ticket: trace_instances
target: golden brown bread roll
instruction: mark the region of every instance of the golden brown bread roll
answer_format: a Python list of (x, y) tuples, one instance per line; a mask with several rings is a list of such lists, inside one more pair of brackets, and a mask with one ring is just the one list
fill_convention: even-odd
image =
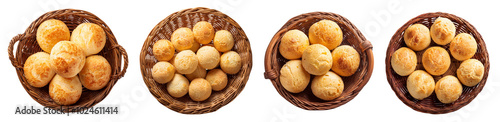
[(432, 76), (426, 72), (422, 70), (417, 70), (412, 73), (409, 76), (407, 80), (407, 87), (408, 91), (412, 97), (416, 99), (421, 100), (428, 97), (429, 96), (434, 92), (435, 86), (435, 82)]
[(223, 54), (222, 54), (221, 58), (220, 67), (225, 73), (230, 74), (237, 74), (240, 70), (242, 66), (242, 61), (240, 56), (237, 52), (233, 51), (230, 51)]
[(357, 70), (359, 66), (360, 62), (360, 57), (358, 52), (352, 47), (348, 45), (343, 45), (336, 48), (332, 51), (332, 55), (333, 61), (331, 69), (337, 74), (341, 76), (345, 76), (345, 77), (353, 75)]
[(484, 65), (479, 60), (475, 59), (469, 59), (462, 62), (457, 70), (457, 76), (461, 83), (465, 85), (466, 86), (472, 87), (476, 85), (483, 79), (484, 71)]
[(47, 53), (43, 52), (39, 52), (34, 54), (33, 54), (28, 57), (24, 64), (23, 71), (24, 69), (24, 74), (29, 84), (34, 87), (43, 87), (47, 85), (56, 73), (51, 69), (49, 60), (51, 56)]
[(186, 79), (183, 75), (179, 74), (176, 73), (171, 81), (167, 83), (167, 92), (173, 97), (174, 97), (178, 98), (183, 96), (188, 93), (189, 89), (189, 83), (188, 79)]
[(416, 55), (414, 51), (410, 49), (405, 47), (401, 47), (392, 54), (391, 59), (391, 66), (396, 73), (401, 76), (407, 76), (411, 74), (416, 68), (417, 64), (417, 59)]
[(174, 61), (174, 65), (177, 72), (181, 74), (189, 74), (195, 71), (198, 66), (198, 58), (197, 58), (195, 53), (190, 50), (185, 50), (180, 52), (175, 56)]
[(215, 48), (220, 52), (225, 52), (230, 51), (233, 47), (235, 43), (233, 36), (229, 31), (225, 30), (220, 30), (215, 33), (215, 34), (213, 42)]
[(335, 48), (340, 45), (343, 39), (343, 33), (341, 29), (337, 24), (336, 22), (329, 20), (321, 20), (321, 21), (314, 23), (309, 29), (309, 39), (312, 45), (313, 44), (321, 44), (325, 46), (330, 50), (334, 49)]
[(301, 58), (304, 50), (309, 46), (309, 40), (307, 36), (301, 31), (296, 29), (292, 30), (291, 30), (285, 33), (281, 39), (279, 47), (279, 51), (281, 55), (285, 58), (290, 60), (297, 59)]
[(49, 95), (53, 101), (60, 105), (69, 105), (73, 104), (77, 102), (81, 96), (82, 92), (82, 85), (79, 80), (78, 77), (74, 77), (66, 78), (59, 76), (61, 75), (56, 74), (50, 83), (49, 88)]
[(430, 34), (433, 41), (437, 44), (441, 45), (445, 45), (451, 42), (451, 41), (455, 36), (456, 29), (455, 26), (452, 21), (447, 18), (439, 17), (434, 21), (430, 29)]
[(344, 84), (340, 76), (330, 71), (329, 70), (326, 74), (317, 76), (313, 79), (311, 85), (311, 89), (314, 95), (319, 98), (323, 100), (332, 100), (340, 96), (342, 93), (344, 89)]
[(214, 37), (215, 33), (213, 26), (209, 23), (205, 21), (200, 21), (195, 24), (193, 28), (194, 40), (199, 43), (202, 44), (207, 44), (211, 42)]
[(288, 91), (292, 93), (297, 93), (301, 92), (308, 86), (310, 79), (310, 74), (302, 67), (302, 63), (301, 60), (290, 60), (284, 65), (283, 66), (280, 71), (280, 76), (279, 80), (282, 86)]
[(211, 94), (212, 90), (211, 85), (208, 81), (202, 78), (197, 78), (192, 81), (191, 82), (189, 86), (189, 92), (188, 92), (191, 99), (195, 101), (203, 101), (209, 98)]
[(192, 48), (195, 41), (194, 40), (194, 35), (190, 28), (182, 27), (174, 31), (171, 36), (171, 40), (173, 44), (175, 49), (179, 52), (185, 50), (191, 49)]
[(61, 41), (55, 45), (54, 46), (52, 50), (51, 49), (50, 60), (51, 68), (59, 75), (66, 78), (70, 78), (75, 76), (81, 71), (85, 64), (85, 54), (81, 47), (74, 43), (75, 42), (67, 41)]
[(431, 47), (426, 50), (422, 56), (422, 63), (425, 69), (429, 74), (434, 75), (441, 75), (445, 73), (448, 69), (451, 63), (451, 61), (448, 53), (444, 48), (435, 46), (436, 47)]
[(450, 50), (451, 55), (456, 59), (460, 61), (466, 60), (472, 58), (475, 54), (477, 49), (477, 45), (476, 41), (472, 35), (466, 33), (462, 33), (460, 34), (459, 34), (451, 41), (449, 50)]
[(214, 47), (210, 46), (203, 46), (198, 50), (196, 54), (199, 62), (200, 66), (205, 69), (212, 69), (218, 66), (219, 64), (221, 55), (220, 54)]
[(184, 75), (189, 79), (187, 80), (192, 80), (198, 78), (205, 78), (207, 73), (206, 69), (205, 69), (198, 65), (198, 66), (195, 71), (189, 74)]
[(90, 90), (97, 90), (101, 89), (106, 86), (110, 79), (111, 73), (111, 66), (107, 60), (103, 57), (99, 55), (93, 55), (86, 58), (85, 64), (82, 70), (80, 71), (79, 76), (81, 82), (84, 87)]
[(156, 59), (160, 61), (167, 61), (171, 60), (173, 56), (175, 53), (175, 49), (173, 45), (170, 41), (163, 39), (156, 41), (155, 44), (153, 46), (153, 53)]
[(175, 72), (175, 67), (173, 65), (168, 62), (160, 61), (155, 64), (152, 69), (152, 76), (155, 81), (161, 84), (163, 84), (169, 82), (173, 79)]
[(193, 51), (194, 52), (198, 52), (196, 51), (200, 48), (200, 44), (198, 42), (194, 41), (193, 44), (193, 45), (189, 50)]
[(206, 76), (206, 79), (211, 85), (212, 90), (217, 91), (223, 90), (226, 86), (228, 82), (228, 79), (226, 74), (220, 69), (213, 69), (208, 72)]
[(87, 56), (99, 53), (104, 47), (106, 43), (106, 34), (102, 27), (96, 24), (92, 23), (83, 23), (79, 25), (73, 30), (71, 37), (71, 41), (72, 41), (79, 45), (84, 51), (86, 56)]
[(423, 50), (429, 46), (431, 41), (430, 33), (429, 29), (425, 26), (421, 24), (413, 24), (406, 29), (404, 33), (404, 40), (407, 46), (413, 50), (415, 51), (419, 51)]
[(305, 70), (309, 73), (315, 75), (322, 75), (328, 72), (331, 68), (333, 60), (330, 51), (324, 46), (320, 44), (313, 44), (309, 46), (308, 46), (304, 52), (303, 51), (302, 60), (302, 65)]
[(463, 88), (462, 87), (462, 86), (456, 77), (449, 75), (446, 76), (441, 78), (436, 84), (435, 90), (437, 98), (443, 103), (451, 103), (455, 101), (461, 96)]
[(37, 30), (36, 37), (37, 42), (42, 50), (46, 52), (51, 53), (52, 47), (60, 41), (69, 41), (70, 39), (70, 32), (68, 28), (65, 23), (59, 20), (55, 19), (51, 19), (45, 21), (40, 24)]

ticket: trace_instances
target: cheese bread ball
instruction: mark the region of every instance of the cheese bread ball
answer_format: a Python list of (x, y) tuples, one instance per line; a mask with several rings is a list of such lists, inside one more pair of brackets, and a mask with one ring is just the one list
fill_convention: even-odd
[(59, 20), (55, 19), (51, 19), (45, 21), (40, 24), (37, 30), (36, 37), (37, 42), (41, 49), (46, 52), (51, 53), (52, 47), (60, 41), (66, 41), (70, 40), (70, 32), (68, 28), (65, 23)]
[(171, 40), (173, 44), (175, 49), (179, 52), (185, 50), (191, 49), (192, 48), (195, 41), (194, 40), (194, 35), (190, 28), (182, 27), (174, 31), (171, 36)]
[(198, 50), (196, 54), (199, 62), (200, 66), (205, 69), (212, 69), (218, 66), (219, 64), (221, 55), (220, 54), (214, 47), (210, 46), (203, 46)]
[(211, 85), (212, 90), (217, 91), (223, 90), (227, 85), (228, 81), (228, 78), (226, 74), (220, 69), (213, 69), (208, 72), (206, 76), (206, 79)]
[(472, 87), (476, 85), (483, 79), (484, 71), (484, 66), (479, 60), (475, 59), (469, 59), (462, 62), (457, 70), (457, 76), (461, 83), (465, 85), (466, 86)]
[(343, 33), (341, 29), (337, 24), (336, 22), (329, 20), (321, 20), (321, 21), (314, 23), (309, 29), (309, 39), (312, 45), (313, 44), (321, 44), (327, 47), (329, 49), (327, 50), (332, 50), (341, 44), (341, 43), (343, 39)]
[(198, 42), (194, 41), (193, 44), (193, 45), (189, 50), (193, 51), (194, 52), (198, 52), (196, 51), (200, 48), (200, 44)]
[(448, 53), (444, 48), (435, 46), (436, 47), (431, 47), (426, 50), (422, 56), (422, 63), (425, 69), (429, 74), (434, 75), (441, 75), (445, 73), (448, 69), (450, 66), (451, 61)]
[(85, 64), (86, 57), (84, 51), (81, 49), (82, 48), (73, 42), (69, 41), (61, 41), (55, 45), (51, 51), (50, 56), (50, 60), (51, 68), (59, 75), (66, 78), (70, 78), (76, 76), (83, 68)]
[(422, 70), (417, 70), (412, 73), (411, 73), (407, 79), (407, 88), (411, 96), (416, 99), (421, 100), (428, 97), (429, 96), (434, 92), (435, 84), (435, 82), (432, 76), (426, 72)]
[(332, 55), (333, 61), (331, 69), (337, 74), (341, 76), (345, 76), (345, 77), (353, 75), (357, 70), (359, 66), (360, 61), (360, 57), (358, 52), (352, 47), (348, 45), (343, 45), (336, 48), (332, 51)]
[(200, 21), (195, 24), (193, 28), (194, 40), (199, 43), (202, 44), (207, 44), (211, 42), (214, 37), (215, 33), (213, 26), (209, 23), (205, 21)]
[(326, 73), (331, 69), (332, 63), (333, 62), (332, 55), (328, 49), (324, 46), (320, 44), (313, 44), (309, 46), (304, 51), (302, 57), (302, 65), (305, 70), (309, 73), (315, 75), (322, 75)]
[(441, 78), (436, 84), (435, 90), (437, 98), (443, 103), (451, 103), (455, 101), (459, 98), (462, 93), (463, 87), (462, 89), (462, 85), (456, 77), (449, 75), (446, 76)]
[(451, 42), (451, 41), (455, 36), (456, 28), (452, 21), (447, 18), (439, 17), (434, 21), (430, 29), (430, 34), (433, 41), (437, 44), (441, 45), (445, 45)]
[(192, 80), (198, 78), (205, 78), (207, 73), (206, 69), (201, 67), (201, 66), (198, 65), (198, 66), (194, 72), (189, 74), (184, 75), (189, 79), (187, 80)]
[(235, 74), (239, 72), (242, 66), (242, 61), (240, 56), (237, 52), (233, 51), (230, 51), (223, 54), (222, 54), (221, 58), (220, 67), (225, 73), (230, 74)]
[(54, 77), (50, 83), (49, 88), (49, 95), (53, 101), (60, 105), (69, 105), (73, 104), (77, 102), (81, 96), (82, 92), (82, 85), (80, 81), (77, 77), (64, 78), (57, 74)]
[(460, 61), (466, 60), (472, 58), (475, 54), (477, 50), (477, 45), (476, 41), (472, 35), (466, 33), (462, 33), (460, 34), (459, 34), (454, 38), (450, 44), (450, 48), (449, 49), (452, 56), (456, 59)]
[(111, 75), (111, 66), (107, 60), (103, 57), (99, 55), (93, 55), (86, 58), (85, 64), (78, 76), (79, 76), (81, 82), (84, 87), (90, 90), (97, 90), (101, 89), (107, 85), (110, 79)]
[(176, 73), (171, 81), (167, 83), (167, 92), (173, 97), (178, 98), (183, 96), (188, 93), (189, 89), (189, 80), (184, 77), (183, 75), (179, 74)]
[(193, 51), (189, 50), (185, 50), (180, 52), (175, 56), (174, 61), (174, 65), (177, 72), (181, 74), (189, 74), (194, 72), (198, 66), (198, 59), (196, 55)]
[(404, 40), (407, 46), (413, 50), (415, 51), (419, 51), (423, 50), (429, 46), (431, 41), (430, 33), (429, 28), (421, 24), (413, 24), (406, 29), (404, 33)]
[(279, 80), (282, 86), (288, 91), (292, 93), (297, 93), (301, 92), (308, 86), (310, 79), (310, 74), (302, 67), (302, 63), (301, 60), (290, 60), (284, 65), (283, 66), (280, 71), (280, 78)]
[(398, 75), (403, 76), (407, 76), (411, 74), (416, 68), (417, 64), (417, 57), (414, 51), (410, 49), (405, 47), (401, 47), (392, 54), (391, 59), (391, 64), (392, 68)]
[(208, 81), (202, 78), (197, 78), (193, 80), (192, 80), (189, 86), (189, 92), (188, 92), (191, 99), (195, 101), (203, 101), (209, 98), (211, 94), (212, 90), (211, 85)]
[(36, 87), (43, 87), (47, 85), (56, 73), (51, 69), (49, 59), (50, 59), (50, 55), (48, 53), (44, 52), (39, 52), (34, 54), (33, 54), (26, 60), (23, 68), (25, 77), (26, 77), (27, 81), (31, 86)]
[(292, 30), (291, 30), (285, 33), (281, 39), (281, 41), (279, 47), (279, 51), (281, 55), (285, 58), (290, 60), (297, 59), (301, 58), (304, 50), (309, 46), (309, 40), (307, 36), (301, 31), (296, 29)]
[(163, 39), (156, 41), (155, 44), (153, 46), (153, 53), (155, 57), (158, 61), (167, 61), (171, 60), (175, 53), (175, 49), (173, 45), (170, 41)]
[(103, 28), (100, 26), (96, 24), (92, 23), (83, 23), (79, 25), (73, 30), (71, 37), (71, 41), (72, 41), (79, 45), (84, 51), (86, 56), (87, 56), (99, 53), (104, 47), (106, 43), (106, 34)]
[(225, 30), (220, 30), (216, 32), (215, 35), (213, 42), (215, 48), (220, 52), (225, 52), (230, 51), (233, 47), (235, 43), (233, 36), (229, 31)]
[(340, 76), (330, 71), (329, 70), (326, 74), (317, 76), (313, 79), (311, 85), (311, 89), (314, 95), (319, 98), (326, 101), (335, 99), (341, 95), (344, 89), (344, 84)]
[(152, 76), (154, 80), (158, 83), (163, 84), (171, 81), (173, 78), (175, 74), (175, 67), (171, 64), (169, 62), (159, 61), (161, 62), (157, 62), (153, 67), (151, 73), (152, 71)]

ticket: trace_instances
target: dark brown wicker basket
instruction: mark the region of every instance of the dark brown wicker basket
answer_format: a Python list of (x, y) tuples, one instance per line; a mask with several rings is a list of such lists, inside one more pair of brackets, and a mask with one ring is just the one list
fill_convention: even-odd
[[(197, 8), (192, 8), (179, 11), (170, 15), (157, 24), (152, 30), (145, 41), (140, 54), (140, 63), (142, 75), (145, 83), (152, 94), (161, 104), (177, 112), (187, 114), (201, 114), (215, 111), (232, 101), (243, 89), (249, 77), (252, 66), (252, 55), (249, 41), (241, 26), (232, 19), (223, 13), (213, 9), (199, 7)], [(242, 69), (236, 74), (232, 75), (228, 75), (228, 84), (225, 89), (218, 91), (213, 91), (210, 97), (206, 100), (201, 102), (197, 102), (190, 99), (188, 94), (180, 98), (174, 98), (169, 95), (166, 89), (166, 84), (160, 84), (154, 81), (151, 71), (152, 67), (158, 62), (153, 53), (152, 48), (155, 42), (161, 39), (166, 39), (170, 40), (171, 35), (177, 28), (184, 27), (192, 28), (198, 21), (206, 21), (212, 24), (215, 30), (215, 31), (222, 30), (227, 30), (234, 36), (235, 44), (232, 50), (238, 52), (242, 60)]]
[[(9, 58), (12, 64), (15, 68), (21, 83), (30, 96), (36, 101), (42, 105), (54, 109), (62, 109), (66, 112), (74, 112), (73, 109), (77, 111), (83, 110), (81, 108), (94, 106), (105, 98), (109, 93), (120, 77), (121, 78), (125, 74), (128, 64), (128, 57), (126, 51), (117, 42), (110, 28), (100, 19), (95, 15), (89, 12), (83, 10), (67, 9), (63, 9), (61, 10), (57, 10), (46, 13), (41, 16), (30, 25), (23, 34), (20, 34), (14, 37), (9, 44), (8, 50)], [(106, 33), (106, 44), (102, 51), (97, 54), (105, 57), (110, 64), (112, 69), (111, 77), (109, 83), (102, 89), (94, 91), (84, 88), (80, 99), (74, 104), (67, 106), (62, 106), (57, 104), (50, 98), (48, 90), (48, 85), (44, 87), (40, 88), (33, 87), (29, 85), (24, 75), (23, 67), (26, 60), (32, 54), (43, 51), (39, 46), (36, 40), (36, 34), (38, 26), (43, 22), (50, 19), (57, 19), (63, 21), (68, 27), (71, 32), (79, 24), (87, 22), (94, 23), (101, 26)], [(14, 45), (18, 42), (16, 51), (14, 56)], [(122, 64), (122, 55), (124, 59), (124, 64), (123, 69), (121, 68)]]
[[(279, 94), (295, 106), (308, 110), (322, 110), (333, 109), (346, 103), (353, 99), (361, 90), (366, 84), (370, 78), (372, 73), (374, 60), (372, 50), (372, 45), (350, 21), (338, 14), (326, 12), (313, 12), (311, 13), (307, 13), (291, 18), (273, 37), (267, 49), (265, 56), (265, 71), (264, 75), (266, 79), (270, 79)], [(342, 77), (344, 84), (344, 90), (340, 97), (330, 101), (325, 101), (320, 99), (313, 95), (309, 84), (303, 92), (299, 93), (291, 93), (284, 89), (279, 81), (280, 69), (288, 60), (281, 55), (278, 50), (281, 38), (288, 30), (297, 29), (307, 34), (311, 25), (323, 19), (326, 19), (334, 21), (339, 25), (344, 35), (341, 45), (348, 45), (353, 46), (360, 55), (360, 65), (356, 73), (348, 77)]]
[[(490, 67), (489, 56), (483, 39), (477, 30), (467, 21), (455, 15), (441, 12), (437, 12), (435, 13), (428, 13), (420, 15), (410, 20), (397, 30), (390, 42), (387, 51), (385, 63), (386, 63), (386, 71), (387, 79), (391, 87), (400, 100), (408, 106), (417, 111), (434, 114), (440, 114), (452, 112), (458, 110), (472, 101), (482, 89), (485, 85)], [(421, 23), (429, 28), (438, 17), (444, 17), (450, 19), (456, 27), (456, 34), (463, 33), (471, 34), (476, 40), (478, 48), (476, 54), (471, 58), (481, 61), (485, 67), (484, 77), (479, 84), (473, 87), (468, 87), (463, 85), (463, 92), (456, 102), (448, 104), (444, 104), (439, 101), (434, 93), (430, 96), (422, 100), (416, 100), (408, 92), (406, 85), (407, 76), (400, 76), (391, 68), (391, 57), (394, 52), (401, 47), (406, 47), (403, 37), (405, 29), (414, 24)], [(433, 76), (436, 82), (441, 78), (447, 75), (451, 75), (456, 76), (456, 71), (460, 65), (461, 61), (456, 60), (452, 56), (451, 60), (451, 64), (447, 72), (439, 76)], [(421, 56), (425, 50), (416, 52), (418, 60), (416, 70), (425, 70), (422, 65), (421, 60)], [(449, 50), (449, 44), (444, 46), (438, 45), (432, 41), (429, 47), (434, 46), (439, 46)]]

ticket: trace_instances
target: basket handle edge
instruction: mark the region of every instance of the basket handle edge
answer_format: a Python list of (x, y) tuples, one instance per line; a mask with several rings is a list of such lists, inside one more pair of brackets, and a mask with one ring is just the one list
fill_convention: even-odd
[(13, 51), (15, 43), (16, 43), (21, 40), (22, 37), (23, 39), (24, 35), (25, 34), (18, 34), (17, 36), (13, 37), (9, 44), (8, 48), (8, 52), (9, 58), (12, 64), (15, 68), (20, 68), (24, 67), (20, 65), (16, 59), (16, 56), (14, 56)]
[(128, 55), (124, 48), (120, 45), (115, 45), (114, 48), (118, 49), (119, 52), (122, 57), (123, 55), (124, 63), (123, 68), (115, 75), (112, 77), (117, 77), (115, 78), (119, 79), (124, 76), (125, 73), (127, 68), (128, 68), (128, 63), (129, 63), (128, 59)]

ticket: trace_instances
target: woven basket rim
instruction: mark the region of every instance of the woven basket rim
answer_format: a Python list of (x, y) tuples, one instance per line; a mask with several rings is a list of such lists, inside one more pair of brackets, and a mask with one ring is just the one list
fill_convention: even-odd
[[(69, 112), (76, 112), (84, 110), (80, 108), (86, 108), (91, 107), (97, 104), (101, 101), (108, 95), (112, 88), (116, 83), (125, 73), (128, 66), (128, 56), (124, 48), (119, 45), (116, 40), (110, 28), (100, 18), (93, 14), (89, 12), (83, 10), (73, 9), (60, 9), (58, 10), (51, 11), (42, 15), (30, 24), (30, 25), (25, 31), (25, 32), (14, 37), (12, 39), (9, 44), (8, 50), (9, 58), (12, 64), (16, 70), (18, 77), (23, 87), (34, 100), (43, 106), (53, 109), (58, 110), (62, 109), (62, 111)], [(111, 53), (111, 55), (115, 55), (115, 59), (111, 60), (107, 59), (110, 64), (114, 64), (116, 66), (112, 68), (112, 72), (110, 80), (106, 86), (106, 87), (95, 91), (99, 93), (89, 101), (82, 103), (77, 102), (77, 103), (70, 105), (58, 105), (48, 96), (49, 101), (44, 100), (45, 97), (40, 96), (25, 80), (23, 68), (25, 62), (21, 59), (24, 54), (22, 48), (24, 46), (24, 42), (30, 38), (36, 35), (36, 31), (39, 25), (46, 20), (61, 17), (76, 16), (87, 16), (82, 20), (72, 20), (73, 22), (80, 23), (84, 23), (90, 21), (94, 21), (103, 22), (99, 25), (105, 30), (106, 34), (106, 41), (110, 43), (109, 48), (105, 48), (99, 53)], [(18, 42), (17, 48), (14, 56), (14, 45)], [(123, 70), (121, 66), (122, 59), (121, 61), (122, 55), (124, 60)], [(85, 92), (87, 88), (83, 88), (82, 97)], [(39, 89), (45, 88), (49, 85), (46, 86)], [(43, 50), (38, 52), (44, 52)], [(107, 45), (104, 47), (108, 47)]]
[[(326, 110), (335, 108), (340, 106), (348, 102), (353, 99), (357, 95), (370, 79), (373, 69), (373, 61), (374, 61), (372, 49), (373, 48), (371, 44), (354, 25), (348, 19), (341, 16), (337, 14), (329, 12), (311, 12), (309, 13), (305, 13), (294, 17), (287, 21), (279, 31), (275, 34), (270, 42), (265, 55), (265, 70), (264, 75), (266, 79), (270, 79), (276, 89), (281, 96), (294, 105), (300, 108), (307, 110)], [(356, 40), (359, 44), (354, 46), (357, 49), (361, 56), (366, 58), (360, 62), (360, 67), (357, 72), (363, 72), (364, 75), (357, 81), (343, 81), (346, 82), (354, 82), (358, 84), (353, 85), (352, 91), (348, 92), (344, 88), (344, 93), (339, 97), (335, 99), (330, 101), (316, 102), (312, 102), (305, 99), (300, 99), (291, 93), (284, 90), (279, 82), (279, 76), (281, 67), (274, 67), (280, 61), (276, 61), (277, 56), (281, 55), (277, 49), (279, 45), (281, 34), (291, 29), (299, 23), (304, 21), (308, 21), (313, 19), (317, 19), (316, 17), (323, 19), (321, 16), (326, 16), (335, 18), (340, 20), (343, 23), (336, 22), (339, 24), (345, 24), (350, 30), (354, 35), (352, 35)], [(361, 67), (362, 63), (366, 63), (366, 67)], [(352, 46), (355, 44), (350, 44), (348, 45)], [(346, 41), (344, 37), (344, 41)], [(315, 75), (311, 75), (312, 77)]]
[[(411, 19), (398, 29), (390, 40), (388, 48), (386, 54), (386, 58), (385, 62), (386, 66), (386, 75), (388, 82), (398, 98), (406, 105), (411, 108), (417, 111), (425, 113), (436, 114), (441, 114), (453, 112), (460, 109), (468, 104), (480, 93), (484, 86), (486, 82), (489, 72), (490, 65), (489, 60), (489, 55), (487, 50), (486, 45), (482, 37), (475, 27), (468, 22), (464, 19), (457, 16), (453, 14), (442, 12), (431, 12), (419, 15)], [(485, 62), (482, 62), (485, 67), (485, 70), (483, 78), (479, 84), (471, 88), (471, 94), (464, 95), (464, 93), (462, 93), (461, 97), (456, 101), (452, 103), (444, 105), (450, 105), (450, 107), (438, 107), (434, 106), (430, 107), (409, 99), (407, 95), (405, 95), (400, 91), (396, 85), (395, 81), (391, 80), (398, 74), (393, 74), (391, 65), (390, 60), (392, 53), (394, 52), (389, 50), (395, 48), (392, 44), (402, 39), (402, 35), (407, 27), (420, 21), (424, 21), (424, 19), (429, 19), (436, 18), (439, 17), (446, 17), (456, 23), (463, 25), (471, 34), (475, 38), (478, 43), (478, 51), (483, 50), (481, 54), (485, 56)], [(436, 93), (432, 93), (434, 94), (429, 97), (431, 97)], [(478, 56), (478, 53), (474, 54)]]

